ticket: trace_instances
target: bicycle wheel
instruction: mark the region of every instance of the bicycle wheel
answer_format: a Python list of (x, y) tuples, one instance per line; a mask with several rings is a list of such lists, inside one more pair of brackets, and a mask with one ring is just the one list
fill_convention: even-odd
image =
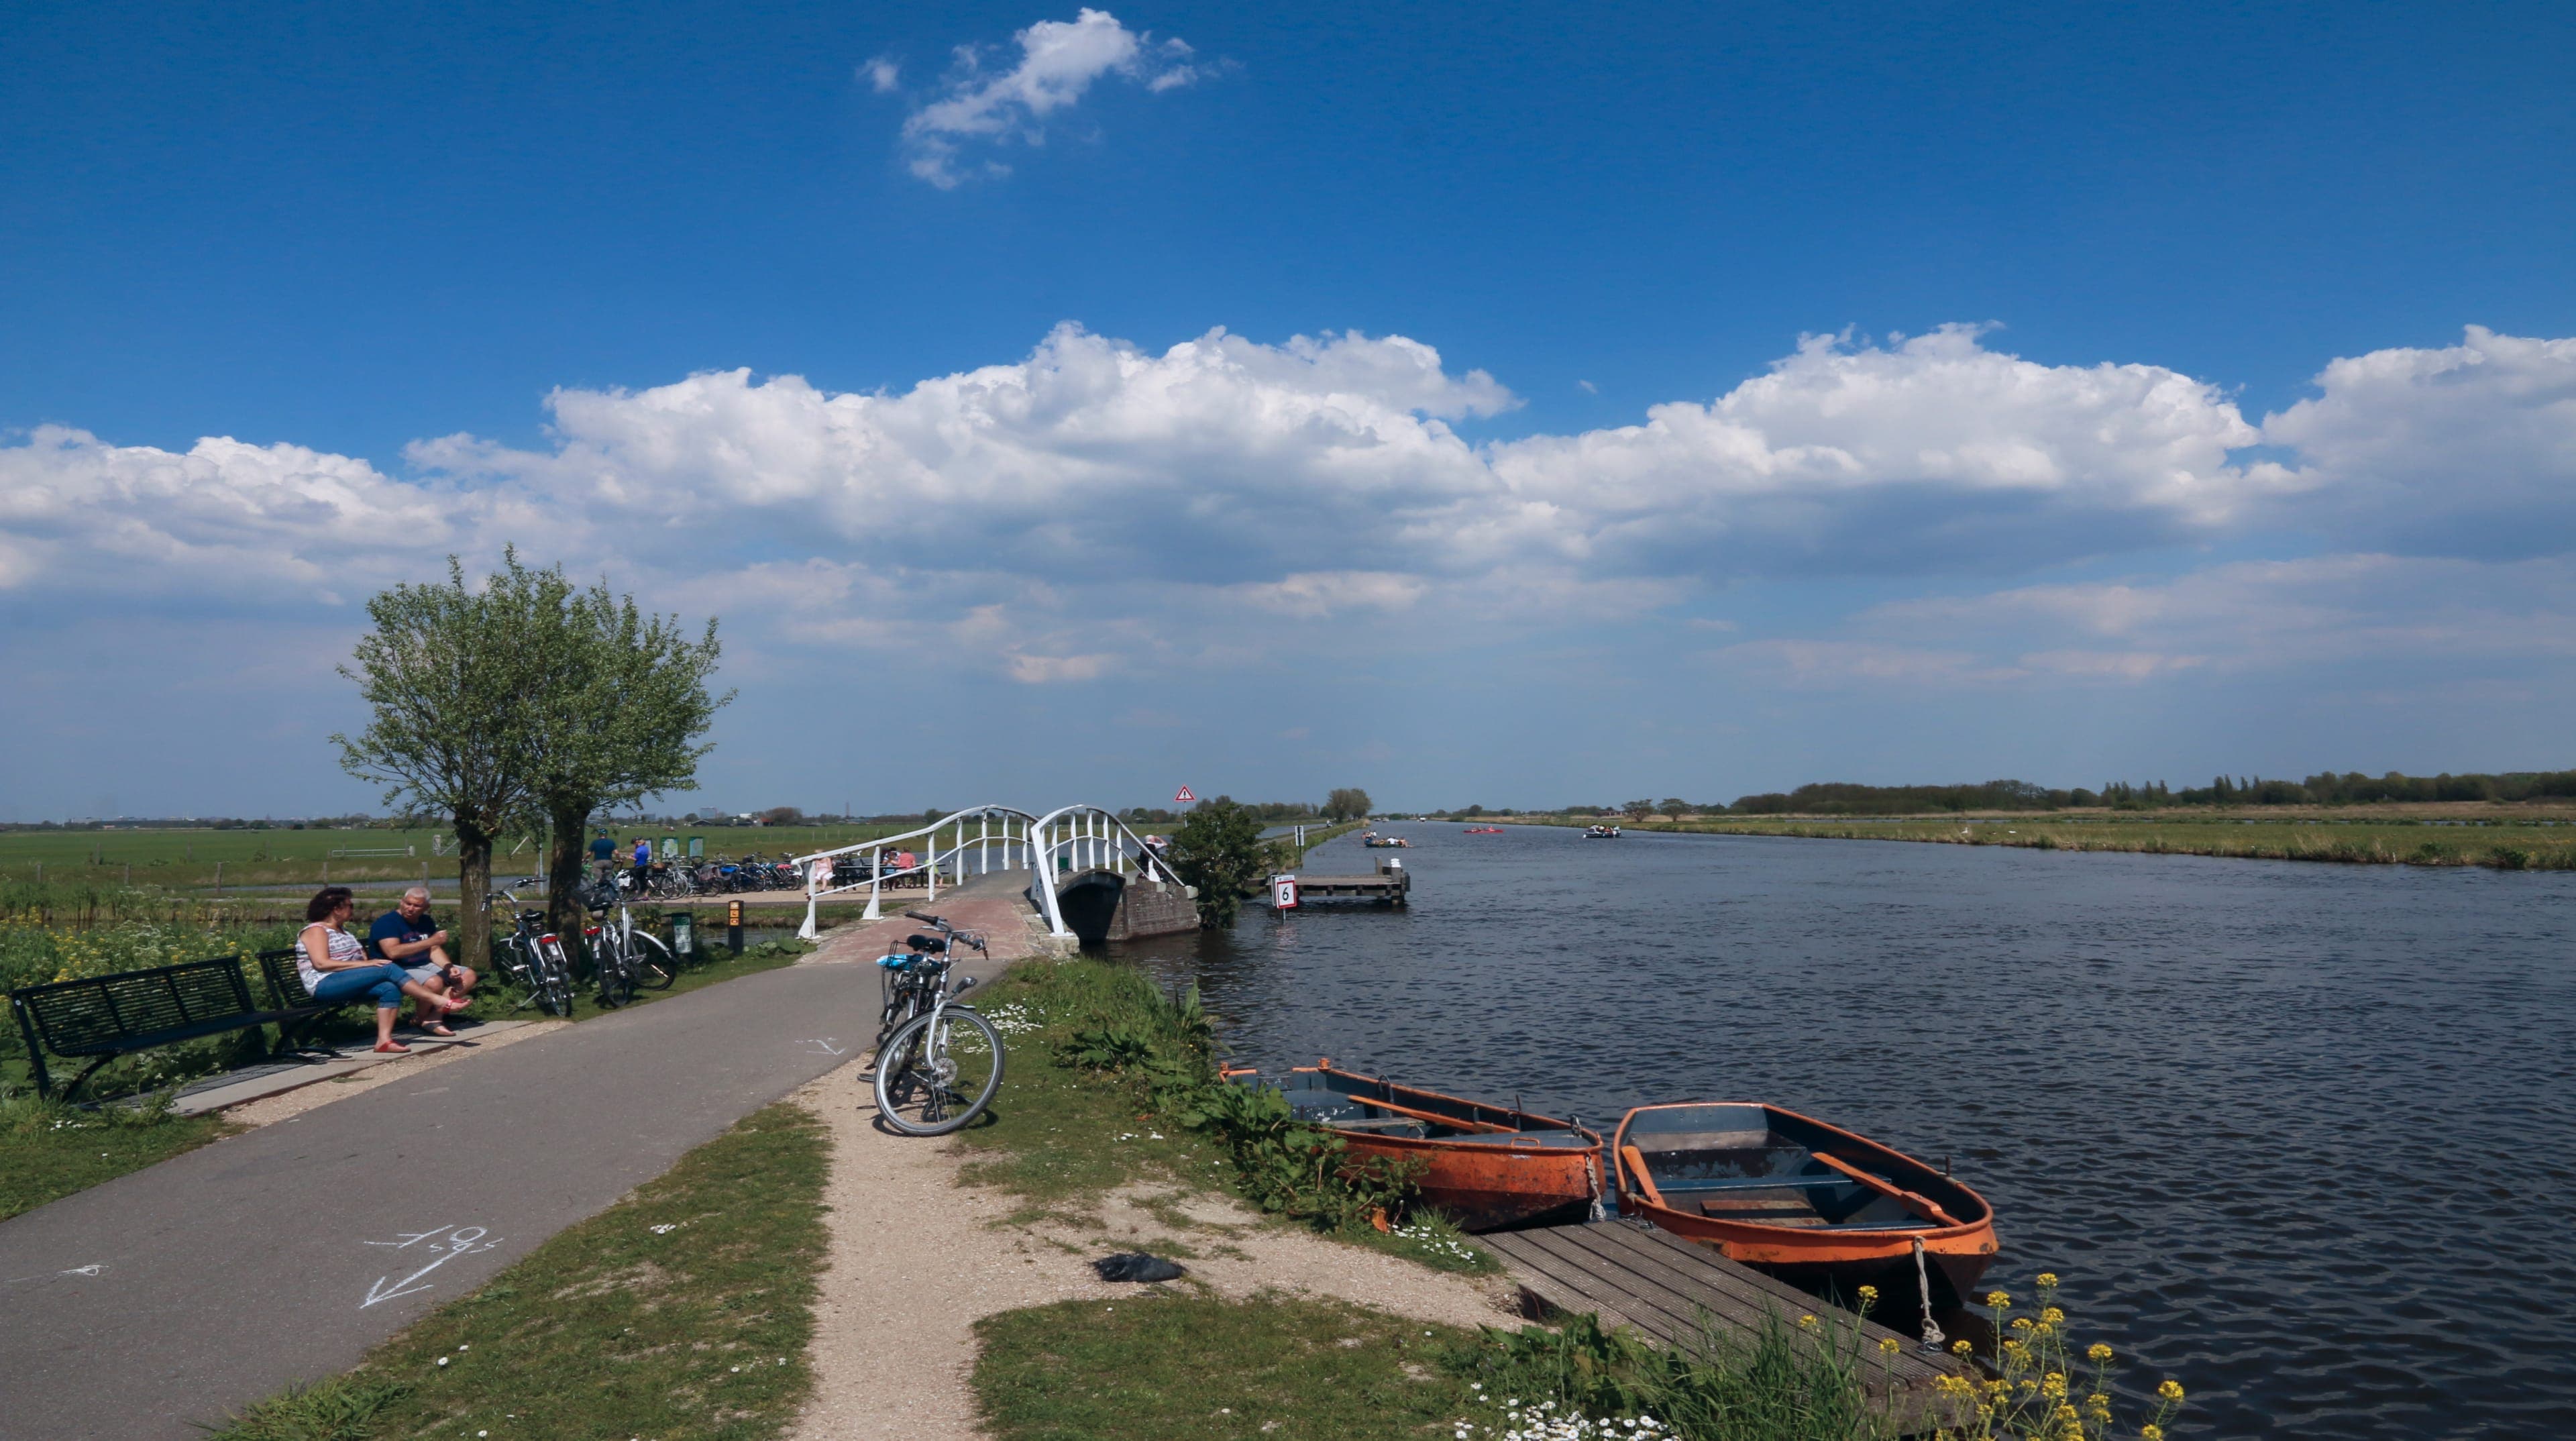
[(942, 1012), (919, 1016), (898, 1030), (881, 1051), (875, 1077), (875, 1097), (880, 1116), (895, 1130), (917, 1136), (937, 1136), (959, 1131), (985, 1111), (1002, 1080), (1004, 1057), (1000, 1036), (983, 1016), (968, 1008), (953, 1005)]
[(631, 985), (653, 990), (667, 990), (676, 978), (677, 964), (667, 947), (659, 940), (648, 933), (637, 931), (631, 934), (629, 948), (624, 954)]
[(616, 1008), (629, 1002), (634, 996), (633, 971), (625, 945), (616, 932), (604, 930), (591, 954), (599, 1002), (603, 1008)]
[(536, 995), (540, 1008), (553, 1016), (568, 1017), (574, 1005), (570, 963), (559, 940), (548, 937), (541, 938), (537, 946), (539, 963), (536, 969)]

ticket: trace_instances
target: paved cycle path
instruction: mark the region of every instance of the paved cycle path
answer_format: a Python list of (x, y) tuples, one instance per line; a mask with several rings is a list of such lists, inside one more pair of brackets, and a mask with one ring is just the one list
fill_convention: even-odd
[(433, 1306), (466, 1294), (562, 1228), (595, 1214), (749, 1113), (846, 1062), (873, 1039), (879, 1002), (874, 967), (826, 963), (766, 971), (572, 1026), (560, 1034), (399, 1080), (95, 1187), (0, 1224), (0, 1437), (12, 1441), (195, 1441), (197, 1426), (295, 1381), (333, 1374)]

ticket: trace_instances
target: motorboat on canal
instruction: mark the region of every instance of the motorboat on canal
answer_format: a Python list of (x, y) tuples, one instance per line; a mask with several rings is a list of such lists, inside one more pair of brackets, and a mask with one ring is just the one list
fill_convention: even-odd
[(1918, 1294), (1918, 1274), (1934, 1306), (1955, 1306), (1969, 1297), (1998, 1250), (1991, 1206), (1975, 1191), (1921, 1161), (1836, 1126), (1768, 1104), (1692, 1102), (1639, 1107), (1624, 1115), (1612, 1142), (1618, 1210), (1820, 1294), (1852, 1296), (1865, 1283), (1895, 1295)]
[(1595, 824), (1588, 826), (1582, 837), (1586, 839), (1606, 839), (1619, 838), (1621, 834), (1620, 828), (1615, 825)]
[(1400, 837), (1381, 836), (1373, 832), (1363, 834), (1363, 845), (1368, 848), (1409, 848), (1411, 844), (1410, 840)]
[(1480, 835), (1498, 835), (1503, 833), (1503, 828), (1498, 826), (1472, 826), (1464, 829), (1463, 834)]
[(1585, 1219), (1605, 1193), (1601, 1137), (1576, 1122), (1530, 1113), (1518, 1107), (1478, 1102), (1337, 1068), (1328, 1058), (1274, 1080), (1250, 1068), (1228, 1069), (1226, 1077), (1246, 1086), (1277, 1085), (1296, 1119), (1320, 1126), (1343, 1138), (1347, 1152), (1356, 1156), (1423, 1162), (1426, 1168), (1418, 1180), (1421, 1203), (1447, 1213), (1470, 1233)]

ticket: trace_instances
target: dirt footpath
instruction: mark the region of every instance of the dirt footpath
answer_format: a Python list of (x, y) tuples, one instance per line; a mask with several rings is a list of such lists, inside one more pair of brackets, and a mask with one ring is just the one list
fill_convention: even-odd
[[(1135, 1296), (1141, 1288), (1100, 1282), (1087, 1263), (1100, 1255), (1181, 1239), (1195, 1254), (1184, 1262), (1192, 1279), (1236, 1300), (1266, 1290), (1326, 1296), (1430, 1321), (1466, 1326), (1508, 1321), (1500, 1283), (1435, 1272), (1411, 1262), (1265, 1223), (1223, 1197), (1139, 1187), (1111, 1197), (1098, 1213), (1101, 1229), (1007, 1222), (1018, 1206), (1009, 1196), (956, 1184), (961, 1160), (945, 1142), (893, 1136), (876, 1128), (867, 1069), (854, 1061), (797, 1093), (826, 1119), (836, 1148), (827, 1196), (831, 1241), (812, 1350), (818, 1389), (795, 1433), (797, 1441), (966, 1441), (981, 1435), (968, 1382), (975, 1355), (972, 1322), (988, 1314), (1067, 1299)], [(1153, 1215), (1146, 1203), (1189, 1220), (1187, 1232), (1175, 1231)]]

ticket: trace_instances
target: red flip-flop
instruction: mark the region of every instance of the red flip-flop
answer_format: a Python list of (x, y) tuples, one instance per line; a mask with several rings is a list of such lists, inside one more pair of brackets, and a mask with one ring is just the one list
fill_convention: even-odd
[(411, 1048), (398, 1042), (386, 1041), (375, 1045), (373, 1049), (376, 1053), (393, 1054), (410, 1054)]

